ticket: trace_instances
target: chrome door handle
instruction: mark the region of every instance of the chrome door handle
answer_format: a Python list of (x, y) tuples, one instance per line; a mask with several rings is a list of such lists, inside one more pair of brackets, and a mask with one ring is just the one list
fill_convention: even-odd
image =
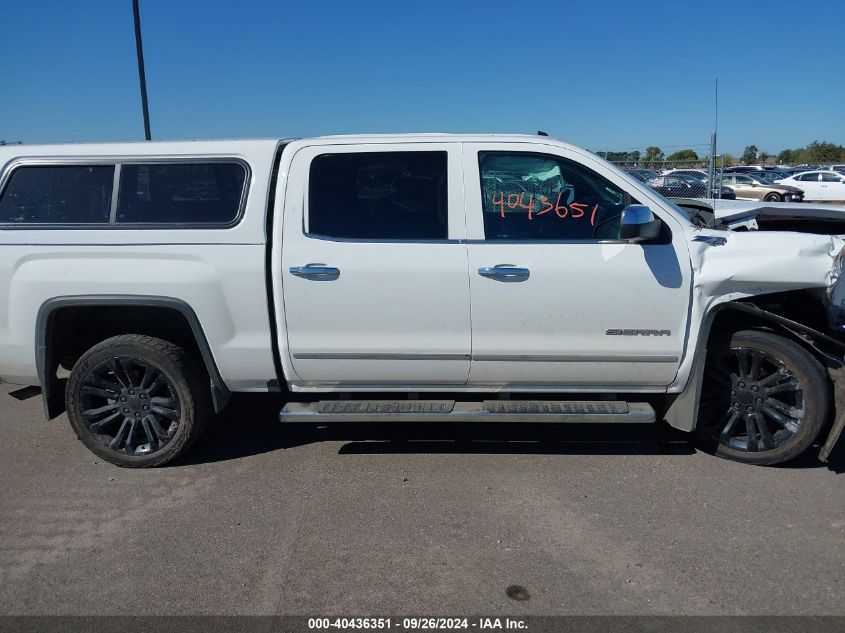
[(530, 269), (526, 268), (510, 266), (511, 265), (500, 265), (493, 267), (484, 267), (478, 269), (478, 274), (482, 276), (494, 279), (508, 281), (522, 281), (527, 279), (530, 275)]
[(291, 267), (289, 270), (291, 274), (305, 278), (318, 279), (335, 279), (339, 277), (340, 272), (338, 268), (321, 265), (310, 264), (305, 266)]

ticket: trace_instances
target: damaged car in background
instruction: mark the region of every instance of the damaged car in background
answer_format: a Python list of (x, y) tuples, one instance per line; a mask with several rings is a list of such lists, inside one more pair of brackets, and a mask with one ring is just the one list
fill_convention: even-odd
[(746, 200), (763, 200), (767, 202), (802, 202), (805, 193), (799, 188), (784, 184), (776, 184), (774, 181), (770, 182), (754, 173), (746, 174), (723, 174), (721, 180), (722, 186), (729, 186), (735, 195), (735, 199)]

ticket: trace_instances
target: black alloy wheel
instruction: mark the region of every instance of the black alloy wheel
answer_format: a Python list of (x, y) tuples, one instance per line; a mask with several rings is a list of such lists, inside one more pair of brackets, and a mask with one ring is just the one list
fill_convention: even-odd
[(721, 456), (740, 461), (764, 465), (771, 465), (787, 461), (802, 453), (815, 441), (828, 415), (830, 395), (829, 381), (818, 361), (793, 341), (769, 332), (743, 331), (733, 335), (729, 343), (714, 346), (707, 357), (697, 429), (697, 434), (710, 450)]
[(68, 417), (79, 439), (93, 452), (109, 462), (126, 467), (147, 467), (165, 464), (183, 453), (202, 433), (211, 414), (210, 388), (208, 375), (197, 358), (182, 347), (163, 340), (147, 336), (130, 334), (113, 337), (95, 345), (81, 356), (72, 369), (66, 389)]
[(176, 389), (163, 371), (149, 362), (137, 357), (117, 356), (98, 364), (84, 377), (80, 393), (81, 412), (89, 432), (99, 437), (109, 449), (129, 455), (146, 455), (163, 449), (177, 432), (181, 416), (181, 407)]

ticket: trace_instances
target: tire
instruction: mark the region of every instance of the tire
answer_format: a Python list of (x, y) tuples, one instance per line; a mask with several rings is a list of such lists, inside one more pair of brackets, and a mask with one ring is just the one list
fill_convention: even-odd
[(775, 193), (770, 193), (770, 194), (765, 195), (764, 200), (768, 202), (781, 202), (782, 200), (781, 196), (779, 194)]
[(109, 338), (92, 347), (81, 356), (71, 370), (66, 390), (66, 403), (69, 420), (79, 440), (92, 452), (108, 462), (122, 467), (139, 468), (159, 466), (168, 463), (186, 451), (203, 432), (212, 412), (209, 379), (202, 365), (183, 348), (169, 342), (148, 336), (131, 334)]
[(831, 391), (830, 382), (822, 365), (802, 347), (791, 340), (769, 332), (747, 330), (734, 333), (729, 339), (715, 340), (707, 355), (701, 401), (695, 435), (701, 447), (723, 458), (754, 465), (774, 465), (784, 463), (804, 453), (815, 441), (826, 422), (831, 407)]

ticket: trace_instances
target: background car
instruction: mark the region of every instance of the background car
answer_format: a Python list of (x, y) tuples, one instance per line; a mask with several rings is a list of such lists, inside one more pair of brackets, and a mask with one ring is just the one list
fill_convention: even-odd
[(710, 189), (706, 183), (690, 175), (671, 173), (650, 179), (647, 183), (659, 193), (668, 198), (710, 198), (735, 199), (735, 194), (731, 188), (723, 185), (720, 197), (718, 187)]
[(789, 172), (779, 169), (767, 169), (753, 172), (746, 172), (752, 177), (767, 183), (773, 183), (777, 180), (791, 176)]
[(714, 183), (710, 191), (707, 184), (709, 179), (707, 171), (696, 169), (679, 169), (666, 172), (663, 175), (671, 175), (682, 179), (688, 182), (696, 189), (701, 191), (700, 197), (714, 198), (733, 199), (734, 192), (730, 186), (726, 183), (721, 183), (722, 194), (719, 196), (720, 180), (720, 174), (716, 173)]
[(805, 200), (824, 201), (845, 201), (845, 175), (839, 172), (831, 170), (818, 170), (799, 173), (777, 181), (776, 184), (784, 184), (793, 186), (803, 190)]
[(725, 173), (746, 173), (750, 172), (763, 171), (764, 167), (757, 165), (744, 165), (746, 166), (741, 166), (725, 167), (723, 171)]
[(722, 183), (731, 187), (735, 193), (736, 199), (745, 200), (764, 200), (770, 202), (799, 202), (803, 200), (804, 192), (797, 187), (785, 184), (775, 184), (774, 179), (770, 182), (763, 176), (763, 172), (750, 172), (743, 174), (723, 174)]
[(816, 170), (820, 170), (822, 168), (817, 165), (801, 165), (795, 166), (783, 170), (786, 171), (793, 175), (810, 171)]
[(627, 169), (626, 171), (638, 180), (644, 183), (647, 183), (647, 181), (658, 176), (658, 172), (650, 169), (640, 168), (635, 168), (633, 169)]
[(708, 172), (702, 169), (684, 168), (678, 169), (671, 169), (663, 171), (660, 175), (666, 175), (689, 176), (701, 181), (706, 181), (708, 177)]

